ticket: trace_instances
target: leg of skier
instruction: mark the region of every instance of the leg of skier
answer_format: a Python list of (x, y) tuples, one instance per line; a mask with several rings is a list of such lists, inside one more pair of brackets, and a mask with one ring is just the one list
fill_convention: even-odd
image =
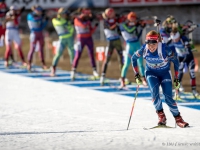
[(194, 68), (195, 68), (195, 64), (194, 59), (190, 59), (192, 60), (186, 62), (188, 67), (191, 80), (191, 84), (192, 92), (195, 98), (200, 98), (200, 96), (196, 89), (196, 78)]
[(75, 55), (72, 66), (71, 76), (71, 80), (74, 80), (75, 79), (75, 75), (79, 60), (81, 56), (83, 49), (85, 45), (85, 42), (83, 38), (79, 38), (81, 39), (78, 39), (77, 43), (75, 44), (76, 46), (76, 50)]
[(27, 70), (31, 71), (29, 70), (31, 70), (31, 65), (34, 52), (35, 52), (36, 44), (37, 41), (35, 33), (31, 33), (30, 36), (30, 49), (28, 54), (28, 58), (27, 61), (28, 59)]
[(64, 39), (60, 39), (58, 45), (56, 49), (56, 54), (53, 59), (52, 64), (51, 72), (50, 76), (55, 76), (56, 68), (57, 65), (60, 58), (63, 53), (63, 52), (66, 47), (66, 40)]
[(176, 103), (174, 99), (173, 100), (172, 91), (172, 82), (170, 72), (166, 72), (159, 76), (160, 77), (161, 85), (163, 92), (164, 98), (165, 96), (165, 101), (169, 108), (171, 112), (175, 119), (176, 123), (178, 126), (183, 128), (189, 126), (189, 124), (183, 120), (181, 116)]
[[(179, 69), (178, 74), (178, 78), (181, 84), (182, 80), (184, 74), (183, 72), (185, 61), (184, 63), (185, 58), (183, 57), (178, 57), (179, 63)], [(174, 99), (176, 100), (180, 99), (179, 89), (175, 94)]]
[(114, 48), (114, 42), (113, 41), (109, 41), (108, 45), (108, 49), (105, 55), (106, 55), (106, 58), (103, 64), (101, 76), (100, 81), (100, 83), (103, 87), (104, 83), (104, 79), (106, 74), (108, 64), (111, 58)]
[(160, 80), (157, 75), (156, 75), (150, 71), (146, 71), (146, 77), (151, 93), (152, 97), (152, 101), (154, 106), (156, 110), (156, 112), (158, 115), (158, 125), (166, 125), (166, 119), (167, 121), (165, 114), (163, 110), (162, 101), (160, 98), (159, 93)]
[(22, 61), (22, 63), (25, 67), (26, 65), (26, 64), (22, 50), (21, 41), (19, 34), (19, 33), (17, 30), (14, 35), (14, 39), (13, 40), (15, 44), (15, 47), (18, 51), (18, 53)]
[(92, 37), (90, 37), (84, 40), (86, 40), (85, 44), (86, 43), (88, 49), (88, 53), (90, 58), (90, 62), (92, 66), (93, 70), (93, 74), (95, 78), (99, 78), (99, 74), (97, 72), (96, 68), (96, 64), (94, 54), (94, 46)]
[(74, 52), (74, 39), (75, 38), (71, 37), (67, 39), (68, 55), (69, 53), (70, 60), (70, 64), (74, 63), (73, 62), (75, 50)]
[(44, 41), (44, 37), (42, 32), (38, 32), (37, 35), (37, 40), (39, 43), (39, 52), (42, 65), (42, 67), (44, 70), (47, 69), (45, 62), (44, 55), (44, 43), (45, 45)]
[(133, 54), (133, 49), (131, 45), (133, 44), (131, 43), (126, 43), (126, 51), (124, 59), (124, 63), (121, 73), (121, 81), (120, 88), (126, 87), (125, 86), (125, 80), (128, 69), (131, 62), (131, 57)]
[(8, 67), (9, 63), (8, 60), (9, 62), (9, 57), (12, 51), (12, 43), (13, 39), (12, 32), (10, 30), (6, 30), (5, 35), (5, 43), (6, 47), (5, 56), (4, 55), (5, 59), (5, 65), (4, 63), (5, 67)]

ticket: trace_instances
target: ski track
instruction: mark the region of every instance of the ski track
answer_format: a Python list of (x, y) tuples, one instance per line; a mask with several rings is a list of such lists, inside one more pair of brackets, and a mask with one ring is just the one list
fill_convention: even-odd
[[(150, 149), (155, 150), (182, 149), (199, 150), (200, 146), (200, 133), (199, 120), (200, 111), (184, 107), (178, 106), (184, 120), (191, 124), (191, 128), (182, 129), (178, 127), (175, 129), (160, 129), (144, 130), (143, 127), (151, 127), (156, 125), (157, 121), (157, 115), (151, 102), (141, 98), (137, 98), (128, 132), (126, 129), (134, 97), (134, 93), (132, 98), (130, 97), (86, 89), (47, 81), (43, 80), (19, 76), (0, 72), (0, 89), (1, 93), (0, 102), (0, 150), (58, 150), (62, 149), (67, 150), (136, 150)], [(167, 125), (174, 126), (175, 122), (165, 103), (164, 108), (168, 121)], [(198, 146), (188, 146), (190, 143), (199, 143)], [(167, 143), (173, 143), (175, 146), (167, 146)], [(180, 146), (181, 143), (188, 143), (187, 146)]]

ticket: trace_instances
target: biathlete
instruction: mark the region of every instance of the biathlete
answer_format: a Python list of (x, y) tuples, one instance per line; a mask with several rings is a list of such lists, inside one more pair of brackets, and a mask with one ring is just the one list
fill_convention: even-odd
[(40, 56), (43, 68), (43, 69), (47, 69), (44, 58), (44, 41), (43, 30), (46, 26), (48, 22), (48, 18), (44, 15), (43, 10), (43, 8), (39, 6), (33, 6), (32, 8), (32, 12), (27, 15), (27, 20), (30, 31), (31, 31), (30, 36), (30, 47), (28, 55), (28, 63), (27, 68), (30, 72), (31, 68), (31, 66), (33, 55), (34, 54), (37, 42), (39, 43), (39, 48)]
[(14, 59), (12, 55), (12, 42), (14, 42), (15, 46), (15, 47), (18, 51), (19, 54), (22, 61), (22, 65), (26, 66), (26, 64), (22, 50), (21, 37), (20, 39), (19, 28), (20, 17), (25, 8), (25, 7), (20, 8), (20, 9), (15, 6), (10, 6), (10, 10), (6, 13), (5, 24), (6, 27), (5, 38), (6, 49), (5, 54), (5, 65), (7, 68), (8, 64), (8, 60), (10, 55), (12, 60), (14, 60)]
[(80, 11), (80, 15), (74, 19), (74, 24), (76, 32), (76, 41), (77, 39), (75, 46), (75, 55), (72, 66), (71, 79), (72, 80), (73, 80), (75, 79), (75, 75), (79, 60), (83, 51), (84, 46), (87, 46), (90, 59), (91, 64), (93, 69), (93, 73), (94, 77), (98, 78), (99, 76), (96, 70), (96, 64), (94, 54), (94, 45), (92, 37), (92, 35), (95, 31), (98, 25), (98, 23), (97, 22), (93, 28), (91, 20), (92, 15), (91, 10), (88, 8), (83, 8), (78, 11)]
[(104, 80), (106, 73), (109, 61), (110, 61), (112, 54), (115, 48), (116, 52), (117, 50), (119, 65), (120, 69), (120, 73), (123, 66), (123, 53), (122, 44), (120, 39), (119, 30), (119, 24), (120, 22), (118, 17), (117, 19), (115, 12), (113, 8), (107, 8), (103, 14), (102, 14), (104, 21), (104, 31), (106, 38), (108, 42), (108, 49), (105, 55), (106, 55), (106, 58), (103, 64), (101, 76), (100, 80), (100, 84), (103, 85), (104, 85)]
[[(126, 22), (125, 22), (120, 25), (120, 29), (123, 37), (126, 43), (126, 51), (125, 60), (121, 73), (121, 83), (120, 87), (123, 88), (125, 85), (125, 80), (128, 69), (131, 62), (131, 56), (141, 47), (139, 39), (141, 37), (142, 31), (145, 26), (145, 24), (141, 25), (137, 22), (137, 17), (135, 13), (134, 12), (130, 12), (127, 16), (127, 18)], [(141, 57), (137, 60), (138, 62), (138, 63), (140, 74), (143, 78), (143, 84), (146, 85), (147, 85), (146, 80), (144, 74), (143, 58)]]
[(136, 51), (132, 57), (132, 63), (133, 69), (135, 73), (135, 77), (137, 84), (141, 84), (142, 82), (140, 75), (138, 71), (137, 62), (138, 57), (143, 57), (146, 61), (145, 75), (151, 92), (152, 97), (152, 101), (156, 110), (156, 112), (158, 116), (159, 122), (158, 120), (158, 125), (166, 125), (166, 119), (167, 121), (165, 114), (163, 110), (162, 101), (159, 96), (159, 86), (163, 87), (162, 88), (165, 99), (165, 101), (175, 119), (177, 125), (182, 128), (189, 126), (189, 124), (183, 120), (178, 109), (176, 102), (173, 98), (172, 93), (172, 79), (170, 73), (170, 62), (174, 63), (175, 76), (174, 81), (174, 85), (176, 89), (178, 89), (180, 85), (180, 83), (178, 79), (178, 69), (179, 65), (177, 57), (176, 50), (169, 47), (165, 44), (160, 42), (161, 40), (160, 36), (158, 35), (160, 34), (155, 31), (151, 31), (147, 33), (146, 38), (146, 44), (143, 45), (140, 49)]
[(52, 22), (55, 29), (59, 37), (59, 43), (56, 50), (56, 53), (53, 59), (51, 71), (51, 76), (55, 76), (56, 67), (60, 58), (64, 51), (67, 45), (68, 49), (68, 53), (70, 57), (70, 61), (71, 65), (73, 63), (74, 55), (74, 28), (70, 20), (69, 11), (65, 8), (60, 8), (58, 11), (57, 18), (53, 18)]
[[(180, 36), (182, 35), (178, 32), (178, 28), (173, 26), (171, 35), (172, 43), (174, 46), (176, 50), (178, 56), (179, 64), (179, 71), (178, 78), (181, 83), (183, 76), (183, 70), (185, 66), (185, 63), (188, 68), (190, 76), (191, 82), (191, 87), (193, 95), (195, 98), (199, 98), (200, 97), (199, 94), (196, 89), (196, 78), (194, 69), (195, 67), (194, 57), (192, 51), (191, 46), (190, 46), (188, 38), (185, 36)], [(180, 98), (180, 97), (179, 93), (176, 93), (175, 98)]]

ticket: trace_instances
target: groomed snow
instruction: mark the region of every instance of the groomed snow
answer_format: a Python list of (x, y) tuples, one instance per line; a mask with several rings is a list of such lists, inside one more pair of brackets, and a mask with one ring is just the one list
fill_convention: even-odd
[[(143, 99), (137, 99), (134, 110), (130, 126), (128, 131), (126, 130), (131, 109), (134, 98), (134, 92), (132, 98), (115, 94), (86, 89), (48, 81), (0, 72), (0, 149), (3, 150), (144, 150), (168, 150), (166, 149), (196, 150), (200, 150), (200, 111), (180, 106), (179, 109), (185, 121), (189, 122), (192, 127), (184, 129), (178, 127), (174, 129), (162, 129), (144, 130), (143, 127), (151, 127), (157, 125), (157, 116), (151, 101)], [(175, 122), (165, 103), (164, 107), (167, 117), (169, 126), (174, 126)]]

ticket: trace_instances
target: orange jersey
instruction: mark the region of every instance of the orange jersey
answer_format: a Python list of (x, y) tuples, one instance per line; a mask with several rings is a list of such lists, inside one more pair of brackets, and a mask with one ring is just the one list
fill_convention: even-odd
[(74, 23), (77, 35), (77, 37), (83, 38), (81, 37), (86, 38), (91, 37), (94, 32), (96, 29), (96, 27), (93, 28), (91, 25), (91, 22), (89, 21), (83, 21), (79, 18), (75, 18)]

